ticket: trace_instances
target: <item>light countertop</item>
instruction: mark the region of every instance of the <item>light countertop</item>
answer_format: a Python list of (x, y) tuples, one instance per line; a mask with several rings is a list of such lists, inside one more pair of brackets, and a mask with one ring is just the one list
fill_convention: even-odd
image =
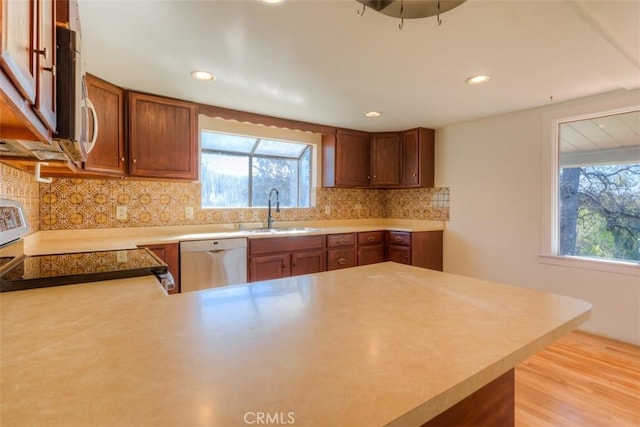
[[(275, 224), (275, 228), (286, 228), (290, 227), (309, 228), (313, 230), (301, 233), (255, 234), (239, 230), (237, 224), (213, 224), (180, 226), (90, 229), (40, 231), (25, 237), (25, 252), (30, 255), (133, 248), (139, 245), (166, 244), (189, 240), (217, 239), (243, 237), (251, 238), (279, 237), (321, 234), (328, 234), (386, 230), (415, 232), (426, 231), (439, 231), (445, 229), (445, 221), (431, 221), (396, 219), (363, 219), (357, 220), (289, 221), (291, 222), (280, 221)], [(247, 223), (246, 229), (263, 227), (264, 223)]]
[(300, 426), (341, 426), (418, 425), (446, 409), (588, 319), (591, 304), (575, 299), (393, 263), (380, 264), (171, 296), (166, 296), (154, 278), (145, 277), (6, 293), (0, 294), (2, 327), (0, 384), (2, 399), (0, 418), (3, 426), (34, 425), (61, 426), (246, 426), (246, 414), (264, 411)]

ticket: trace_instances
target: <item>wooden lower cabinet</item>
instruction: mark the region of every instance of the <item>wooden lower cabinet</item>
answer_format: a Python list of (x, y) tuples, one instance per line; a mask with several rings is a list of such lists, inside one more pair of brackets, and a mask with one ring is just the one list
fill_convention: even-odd
[(278, 253), (278, 254), (258, 256), (251, 256), (249, 264), (249, 282), (267, 280), (288, 277), (291, 275), (289, 258), (290, 260), (290, 253)]
[(274, 279), (298, 275), (315, 273), (326, 270), (325, 235), (320, 235), (308, 236), (264, 238), (249, 239), (249, 264), (248, 278), (249, 282)]
[(307, 251), (292, 253), (291, 256), (291, 276), (302, 275), (320, 272), (326, 270), (326, 256), (324, 250), (319, 250), (315, 251)]
[(414, 232), (386, 231), (374, 231), (370, 232), (348, 233), (309, 236), (249, 238), (248, 259), (248, 281), (253, 282), (340, 269), (389, 261), (442, 271), (442, 231)]
[(173, 277), (175, 284), (175, 288), (168, 293), (173, 294), (180, 293), (180, 278), (179, 247), (179, 243), (173, 243), (171, 244), (145, 245), (139, 247), (145, 247), (149, 249), (154, 253), (168, 265), (168, 269)]
[(357, 240), (358, 244), (357, 251), (357, 265), (359, 266), (383, 262), (385, 261), (384, 234), (384, 231), (374, 231), (370, 232), (363, 232), (357, 233)]
[(387, 261), (391, 261), (393, 262), (411, 265), (411, 248), (409, 247), (394, 245), (389, 245), (387, 251)]
[(352, 267), (355, 267), (357, 264), (357, 256), (355, 247), (351, 247), (347, 248), (329, 248), (327, 251), (327, 269), (328, 271)]
[(386, 260), (411, 265), (442, 271), (443, 267), (443, 231), (408, 232), (390, 231), (387, 234), (387, 247)]
[(357, 265), (356, 240), (356, 233), (342, 233), (340, 234), (333, 234), (327, 235), (327, 270), (331, 271), (344, 268), (354, 267)]
[(513, 427), (515, 423), (515, 381), (514, 368), (499, 377), (478, 390), (439, 415), (422, 425), (422, 427), (465, 426), (496, 426)]

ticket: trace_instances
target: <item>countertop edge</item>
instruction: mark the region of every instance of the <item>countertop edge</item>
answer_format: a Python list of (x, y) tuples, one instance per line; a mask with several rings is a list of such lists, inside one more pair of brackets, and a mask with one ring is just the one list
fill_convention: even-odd
[(585, 322), (591, 317), (592, 306), (587, 311), (569, 320), (562, 325), (542, 336), (483, 370), (474, 376), (456, 385), (450, 389), (407, 413), (386, 424), (385, 427), (397, 427), (420, 426), (453, 406), (516, 366), (548, 345), (572, 331)]
[[(382, 230), (412, 232), (445, 231), (445, 221), (397, 220), (386, 219), (377, 221), (371, 220), (354, 220), (349, 223), (343, 220), (335, 221), (311, 221), (279, 222), (276, 227), (290, 227), (313, 228), (314, 230), (303, 232), (282, 232), (275, 234), (253, 234), (233, 228), (238, 225), (230, 224), (186, 225), (182, 226), (97, 229), (51, 230), (44, 230), (32, 233), (24, 238), (25, 254), (32, 255), (89, 251), (127, 249), (139, 246), (170, 244), (192, 240), (239, 238), (255, 239), (277, 237), (288, 237), (373, 231)], [(260, 227), (256, 222), (248, 229)]]

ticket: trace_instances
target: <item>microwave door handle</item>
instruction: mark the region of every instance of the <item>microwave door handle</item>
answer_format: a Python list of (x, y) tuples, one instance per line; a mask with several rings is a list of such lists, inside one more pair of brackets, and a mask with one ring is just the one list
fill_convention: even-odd
[(88, 97), (86, 100), (86, 104), (92, 116), (93, 126), (93, 134), (90, 142), (86, 143), (86, 149), (87, 153), (91, 152), (95, 145), (96, 140), (98, 135), (98, 120), (94, 105), (92, 103)]

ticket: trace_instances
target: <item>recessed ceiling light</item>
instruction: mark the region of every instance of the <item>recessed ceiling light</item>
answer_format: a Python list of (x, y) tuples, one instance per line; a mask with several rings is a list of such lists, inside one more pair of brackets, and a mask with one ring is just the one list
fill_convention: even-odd
[(464, 81), (468, 84), (473, 85), (484, 83), (485, 83), (491, 79), (488, 75), (477, 75), (468, 78)]
[(285, 2), (285, 0), (257, 0), (261, 3), (272, 6), (276, 6), (281, 4)]
[(199, 80), (214, 80), (215, 78), (216, 77), (212, 74), (208, 72), (204, 71), (192, 71), (191, 74), (192, 77)]
[(364, 116), (372, 118), (379, 117), (381, 116), (381, 112), (375, 111), (371, 111), (364, 114), (366, 115)]

